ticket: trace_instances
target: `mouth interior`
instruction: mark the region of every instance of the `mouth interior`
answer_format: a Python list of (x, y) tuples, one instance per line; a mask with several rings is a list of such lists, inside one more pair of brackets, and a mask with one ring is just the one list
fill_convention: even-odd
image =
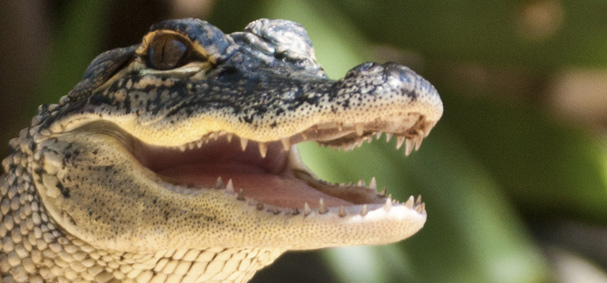
[(291, 164), (299, 162), (299, 157), (295, 148), (285, 149), (281, 142), (268, 142), (266, 156), (262, 157), (256, 142), (249, 141), (245, 150), (242, 149), (240, 137), (235, 136), (229, 140), (225, 134), (215, 139), (209, 139), (199, 147), (189, 148), (183, 151), (177, 148), (158, 147), (140, 144), (137, 156), (141, 164), (154, 172), (167, 182), (194, 190), (214, 188), (220, 176), (225, 185), (231, 179), (236, 193), (241, 189), (245, 196), (265, 204), (279, 207), (303, 209), (306, 201), (311, 208), (317, 207), (321, 198), (328, 207), (342, 206), (348, 206), (361, 203), (381, 203), (376, 201), (375, 192), (369, 194), (370, 188), (352, 186), (339, 192), (335, 188), (340, 187), (314, 179), (308, 171), (302, 168), (293, 168)]
[[(385, 195), (377, 192), (374, 183), (368, 187), (361, 183), (357, 185), (331, 184), (318, 179), (301, 163), (297, 150), (293, 144), (308, 140), (324, 145), (349, 150), (361, 145), (365, 141), (371, 141), (374, 136), (381, 137), (381, 129), (389, 128), (385, 123), (360, 125), (338, 126), (317, 125), (297, 135), (277, 141), (261, 143), (240, 138), (235, 135), (223, 132), (210, 134), (198, 140), (179, 147), (166, 147), (152, 146), (139, 141), (135, 142), (133, 153), (140, 163), (152, 171), (163, 180), (180, 188), (180, 192), (195, 192), (199, 190), (225, 188), (230, 179), (235, 193), (241, 192), (246, 197), (260, 203), (277, 207), (302, 209), (306, 206), (317, 208), (322, 205), (320, 199), (327, 207), (348, 206), (363, 204), (378, 204), (385, 203)], [(425, 134), (416, 127), (422, 119), (412, 116), (408, 123), (399, 123), (397, 149), (406, 139), (407, 143), (406, 153), (410, 152), (412, 147), (418, 147)], [(222, 185), (218, 185), (218, 178), (222, 179)], [(393, 134), (388, 134), (388, 141)]]

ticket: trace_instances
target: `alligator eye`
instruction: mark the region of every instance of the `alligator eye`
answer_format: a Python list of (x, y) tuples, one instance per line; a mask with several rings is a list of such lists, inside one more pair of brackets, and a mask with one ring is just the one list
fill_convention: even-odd
[(179, 36), (173, 35), (161, 35), (154, 38), (148, 49), (148, 65), (149, 67), (161, 70), (166, 70), (180, 67), (188, 62), (190, 51), (189, 42)]

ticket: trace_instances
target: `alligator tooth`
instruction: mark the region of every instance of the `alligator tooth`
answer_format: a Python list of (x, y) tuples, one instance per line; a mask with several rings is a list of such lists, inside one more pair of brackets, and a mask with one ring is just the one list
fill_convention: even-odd
[(417, 200), (416, 198), (415, 205), (417, 206), (421, 204), (422, 203), (422, 199), (421, 195), (418, 195)]
[(433, 130), (435, 125), (436, 127), (436, 122), (432, 122), (434, 123), (430, 123), (430, 127), (429, 125), (426, 131), (426, 136), (429, 135), (432, 130), (432, 128)]
[(382, 187), (384, 188), (379, 192), (379, 195), (383, 197), (385, 196), (387, 191), (386, 187)]
[(226, 191), (230, 193), (234, 193), (234, 189), (232, 181), (232, 179), (230, 178), (227, 184), (225, 190), (226, 188)]
[(227, 133), (226, 135), (228, 143), (230, 143), (233, 137), (233, 134), (231, 133)]
[(392, 201), (390, 197), (389, 196), (386, 200), (385, 204), (383, 208), (388, 212), (391, 210), (392, 206)]
[(340, 122), (336, 122), (335, 124), (337, 125), (337, 131), (341, 132), (344, 128), (344, 123)]
[(261, 157), (264, 158), (265, 158), (267, 153), (268, 147), (268, 145), (266, 143), (260, 142), (258, 144)]
[(379, 140), (382, 134), (382, 132), (380, 131), (378, 132), (377, 132), (375, 136), (377, 140), (378, 139)]
[(213, 132), (212, 131), (211, 136), (214, 140), (217, 140), (219, 136), (219, 132)]
[(240, 138), (241, 146), (242, 150), (245, 151), (248, 143), (248, 140), (245, 138)]
[(409, 156), (412, 151), (414, 147), (414, 141), (411, 139), (406, 139), (405, 151), (405, 155), (408, 156)]
[(196, 144), (197, 148), (201, 148), (203, 143), (203, 141), (201, 140), (197, 141), (196, 140)]
[(386, 133), (386, 142), (389, 142), (391, 139), (393, 135), (392, 133)]
[(290, 138), (284, 138), (280, 140), (282, 141), (281, 142), (285, 151), (289, 151), (290, 149)]
[(174, 188), (175, 192), (180, 193), (182, 193), (182, 195), (185, 191), (185, 189), (181, 187), (176, 187)]
[(345, 210), (343, 205), (340, 205), (339, 212), (339, 217), (345, 217), (346, 215)]
[(311, 212), (311, 210), (309, 205), (306, 201), (304, 204), (304, 216), (306, 216), (310, 214)]
[(417, 133), (418, 136), (423, 138), (423, 137), (427, 136), (424, 131), (423, 129), (419, 129), (418, 128)]
[(181, 145), (180, 147), (179, 145), (179, 150), (183, 152), (187, 149), (186, 145)]
[(425, 203), (421, 203), (421, 204), (415, 207), (415, 209), (418, 213), (423, 214), (425, 210)]
[(242, 201), (246, 200), (245, 199), (244, 194), (242, 189), (239, 189), (239, 191), (237, 195), (237, 200)]
[(307, 134), (305, 132), (301, 132), (300, 134), (303, 139), (303, 140), (307, 140), (308, 138)]
[(377, 188), (375, 176), (374, 178), (373, 176), (369, 185), (369, 188), (374, 190), (375, 192)]
[(436, 124), (436, 122), (429, 122), (431, 123), (427, 123), (425, 129), (425, 136), (428, 136), (433, 128)]
[(358, 136), (362, 136), (363, 135), (364, 125), (363, 123), (356, 123), (355, 125), (355, 129), (356, 133)]
[(404, 140), (405, 142), (406, 137), (402, 136), (397, 136), (397, 141), (396, 148), (397, 150), (401, 148), (403, 144)]
[(362, 209), (360, 214), (362, 215), (360, 216), (365, 216), (368, 212), (367, 205), (365, 205), (367, 204), (363, 205)]
[(366, 185), (364, 181), (363, 180), (359, 180), (357, 184), (357, 186), (362, 187), (366, 187)]
[(46, 129), (43, 129), (39, 131), (40, 134), (44, 136), (48, 136), (52, 134), (51, 133), (50, 130)]
[(264, 204), (260, 202), (259, 201), (256, 205), (256, 209), (259, 210), (263, 210), (264, 208)]
[[(219, 176), (216, 181), (215, 188), (218, 189), (223, 188), (223, 182), (221, 177)], [(230, 181), (231, 183), (231, 178)]]
[(411, 195), (409, 198), (404, 204), (407, 208), (412, 209), (414, 204), (414, 197)]
[(319, 133), (318, 126), (319, 125), (314, 125), (313, 127), (312, 125), (312, 129), (316, 135), (317, 134)]
[(422, 143), (423, 139), (423, 131), (421, 131), (421, 135), (416, 136), (415, 141), (416, 139), (415, 146), (415, 150), (418, 151)]
[(324, 214), (328, 212), (328, 209), (324, 202), (323, 198), (320, 198), (319, 203), (319, 214)]

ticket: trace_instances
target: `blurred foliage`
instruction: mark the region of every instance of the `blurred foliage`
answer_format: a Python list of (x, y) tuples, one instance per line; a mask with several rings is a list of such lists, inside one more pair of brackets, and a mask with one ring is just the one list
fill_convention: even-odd
[(495, 1), (476, 0), (460, 1), (383, 1), (382, 2), (338, 0), (336, 7), (356, 23), (355, 27), (362, 31), (375, 41), (391, 43), (400, 47), (411, 48), (433, 59), (438, 58), (453, 60), (477, 61), (490, 64), (515, 65), (523, 65), (529, 68), (554, 68), (567, 65), (604, 66), (607, 62), (607, 34), (603, 31), (607, 23), (607, 3), (603, 1)]
[[(327, 267), (320, 265), (309, 256), (286, 256), (253, 279), (258, 282), (301, 282), (333, 280), (337, 282), (543, 282), (562, 279), (562, 271), (549, 247), (557, 246), (560, 254), (571, 253), (606, 279), (607, 255), (585, 253), (601, 242), (592, 238), (584, 242), (585, 249), (576, 249), (566, 231), (558, 242), (548, 241), (546, 236), (558, 232), (559, 222), (575, 223), (575, 232), (584, 233), (587, 226), (598, 227), (599, 235), (607, 236), (607, 143), (604, 137), (585, 127), (549, 113), (543, 106), (553, 75), (569, 67), (602, 68), (607, 67), (607, 2), (593, 0), (575, 1), (540, 0), (534, 1), (363, 1), (359, 0), (313, 1), (278, 0), (240, 1), (217, 1), (209, 20), (226, 32), (237, 31), (256, 18), (283, 18), (299, 22), (307, 29), (314, 44), (318, 60), (333, 79), (341, 78), (347, 70), (364, 61), (398, 60), (411, 66), (435, 84), (445, 103), (445, 115), (419, 151), (406, 158), (391, 143), (376, 142), (351, 152), (337, 152), (309, 144), (300, 145), (305, 162), (322, 178), (339, 183), (374, 177), (397, 198), (403, 200), (410, 194), (423, 194), (428, 212), (428, 221), (423, 229), (411, 239), (390, 246), (343, 248), (322, 251), (322, 258)], [(36, 103), (55, 101), (75, 84), (90, 60), (103, 49), (98, 45), (104, 36), (104, 21), (112, 11), (105, 3), (70, 1), (63, 5), (64, 15), (55, 23), (46, 74), (37, 89)], [(468, 72), (471, 65), (483, 75), (493, 72), (501, 83), (493, 84), (456, 75)], [(324, 269), (329, 269), (332, 275), (323, 275)], [(294, 258), (306, 260), (289, 262)]]
[[(44, 69), (44, 73), (36, 91), (36, 99), (45, 103), (57, 101), (58, 97), (67, 94), (82, 77), (90, 61), (100, 52), (99, 47), (103, 39), (101, 30), (104, 18), (108, 15), (108, 5), (102, 1), (87, 3), (80, 1), (67, 2), (65, 9), (66, 13), (53, 27), (53, 37), (51, 41), (51, 51), (48, 55), (49, 60)], [(31, 117), (36, 113), (31, 111)]]

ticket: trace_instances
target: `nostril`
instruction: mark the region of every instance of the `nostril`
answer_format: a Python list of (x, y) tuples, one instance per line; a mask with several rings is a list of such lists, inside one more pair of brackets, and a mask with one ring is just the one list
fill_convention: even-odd
[(407, 68), (403, 65), (392, 61), (389, 61), (384, 64), (384, 66), (387, 68)]
[(400, 76), (410, 76), (415, 73), (407, 67), (403, 65), (393, 62), (387, 62), (384, 66), (387, 73), (391, 75)]
[(388, 77), (396, 79), (402, 83), (411, 84), (415, 83), (416, 81), (423, 80), (419, 75), (409, 68), (405, 66), (396, 63), (390, 62), (386, 64), (386, 68), (385, 72)]

